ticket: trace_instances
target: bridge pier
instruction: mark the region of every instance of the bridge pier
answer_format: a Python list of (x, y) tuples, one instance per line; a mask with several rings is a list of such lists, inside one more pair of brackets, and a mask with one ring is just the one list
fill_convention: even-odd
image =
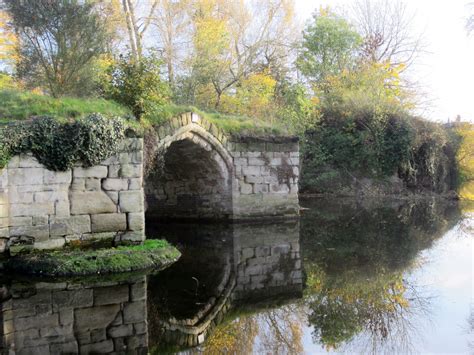
[(204, 220), (243, 220), (296, 217), (299, 211), (298, 194), (299, 162), (299, 145), (297, 137), (264, 137), (228, 136), (213, 124), (193, 113), (185, 113), (159, 127), (157, 131), (155, 158), (148, 167), (145, 179), (145, 189), (147, 217), (159, 220)]

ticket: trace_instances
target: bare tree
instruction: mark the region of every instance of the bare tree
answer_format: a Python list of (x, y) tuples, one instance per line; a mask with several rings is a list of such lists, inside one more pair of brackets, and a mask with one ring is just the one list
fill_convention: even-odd
[(364, 38), (363, 51), (363, 55), (368, 59), (375, 62), (388, 62), (394, 65), (398, 65), (402, 64), (408, 67), (414, 62), (417, 57), (424, 49), (423, 38), (422, 34), (417, 34), (413, 27), (414, 23), (415, 13), (409, 11), (406, 4), (399, 0), (357, 0), (352, 9), (353, 19), (358, 30)]

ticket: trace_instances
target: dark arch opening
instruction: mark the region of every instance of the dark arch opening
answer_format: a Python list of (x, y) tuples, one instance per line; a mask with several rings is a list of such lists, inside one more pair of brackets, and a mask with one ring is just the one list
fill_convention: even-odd
[(157, 168), (145, 180), (145, 191), (147, 207), (146, 218), (158, 221), (179, 220), (225, 220), (230, 218), (232, 210), (232, 184), (227, 165), (219, 153), (201, 138), (194, 135), (194, 139), (187, 138), (173, 142), (166, 150)]

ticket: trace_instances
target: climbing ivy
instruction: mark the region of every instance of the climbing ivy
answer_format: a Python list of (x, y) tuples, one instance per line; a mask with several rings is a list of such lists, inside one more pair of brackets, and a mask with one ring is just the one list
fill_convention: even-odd
[(119, 142), (125, 137), (126, 124), (121, 118), (107, 118), (99, 114), (92, 114), (80, 120), (62, 123), (51, 117), (39, 117), (27, 122), (21, 122), (0, 127), (0, 168), (5, 166), (11, 157), (18, 154), (30, 152), (35, 156), (37, 160), (50, 170), (57, 171), (64, 171), (72, 167), (76, 162), (80, 162), (86, 167), (96, 165), (117, 151)]

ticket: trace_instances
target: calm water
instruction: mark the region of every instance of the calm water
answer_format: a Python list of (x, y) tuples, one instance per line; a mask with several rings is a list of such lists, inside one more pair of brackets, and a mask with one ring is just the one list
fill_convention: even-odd
[(152, 275), (121, 275), (109, 278), (66, 280), (30, 280), (3, 276), (0, 295), (3, 299), (1, 317), (3, 333), (0, 349), (7, 353), (95, 353), (99, 352), (146, 353), (180, 352), (191, 353), (308, 353), (388, 353), (474, 353), (474, 321), (473, 260), (474, 216), (472, 207), (425, 200), (416, 203), (390, 200), (357, 202), (350, 200), (302, 200), (305, 209), (300, 220), (292, 222), (226, 226), (206, 225), (159, 225), (148, 223), (148, 235), (165, 236), (182, 250), (183, 257), (170, 268)]

